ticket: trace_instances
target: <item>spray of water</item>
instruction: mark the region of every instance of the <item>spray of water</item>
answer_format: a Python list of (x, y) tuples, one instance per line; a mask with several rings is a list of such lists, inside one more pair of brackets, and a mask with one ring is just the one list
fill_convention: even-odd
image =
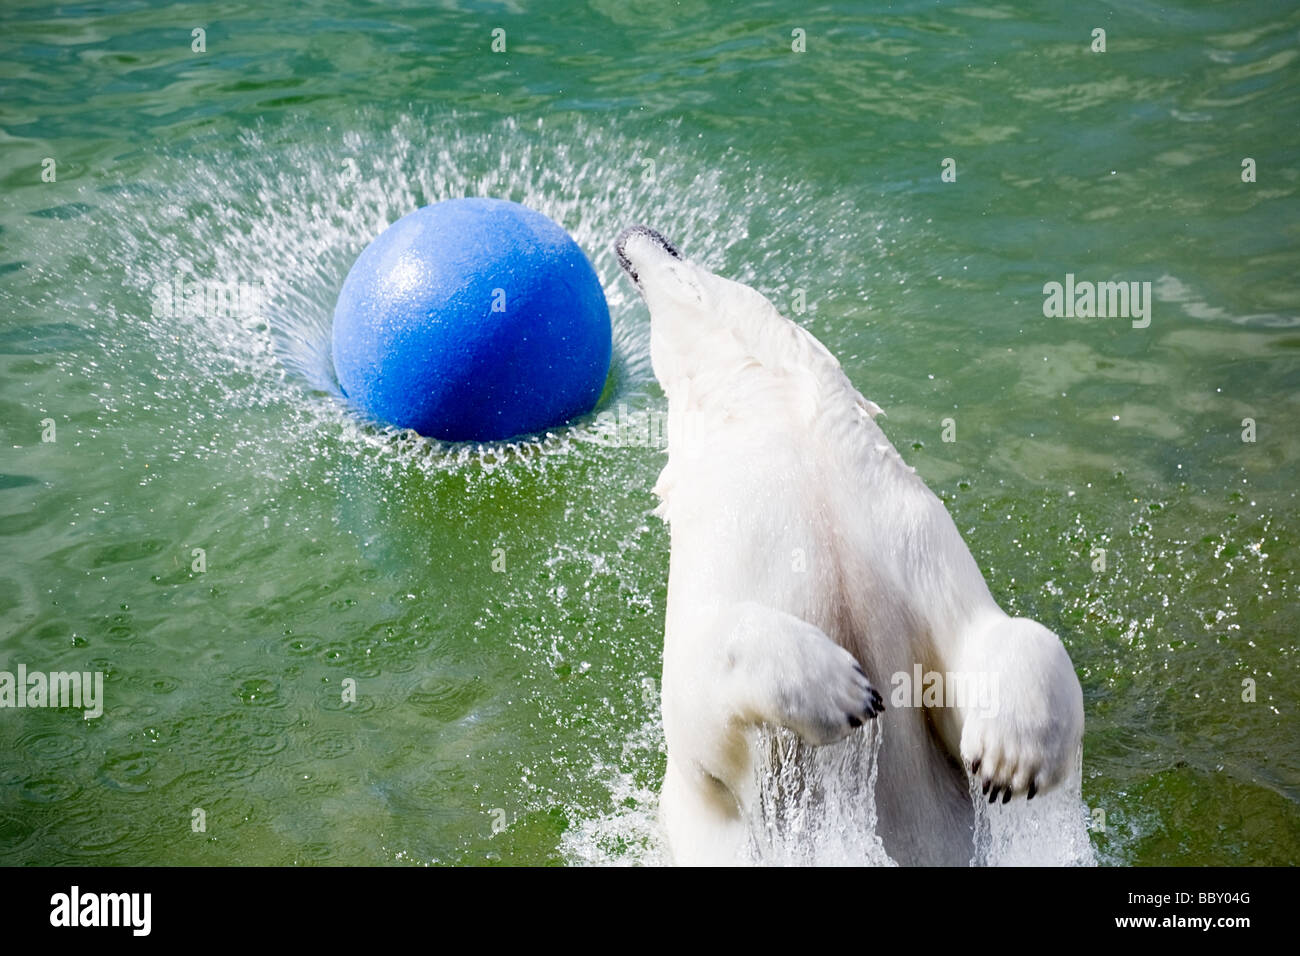
[(1098, 862), (1088, 837), (1089, 818), (1081, 797), (1082, 749), (1076, 755), (1072, 771), (1058, 787), (1029, 801), (1017, 799), (1008, 803), (991, 805), (983, 796), (974, 777), (970, 782), (970, 795), (975, 808), (975, 847), (971, 862), (975, 866), (1091, 866)]
[(757, 752), (762, 755), (756, 766), (755, 789), (757, 796), (751, 811), (749, 861), (758, 865), (895, 866), (876, 833), (877, 818), (874, 795), (879, 773), (879, 755), (885, 730), (883, 723), (873, 722), (835, 746), (807, 747), (795, 735), (784, 729), (761, 733)]
[[(83, 190), (81, 200), (59, 215), (38, 216), (25, 239), (43, 266), (16, 276), (0, 290), (6, 306), (53, 316), (75, 311), (90, 317), (85, 323), (46, 326), (43, 335), (68, 338), (60, 360), (69, 379), (104, 382), (89, 393), (100, 412), (85, 430), (93, 437), (139, 413), (156, 432), (155, 457), (213, 459), (258, 475), (268, 499), (314, 461), (343, 458), (388, 482), (408, 472), (463, 475), (468, 491), (527, 474), (549, 492), (548, 463), (558, 458), (583, 457), (594, 526), (618, 524), (624, 513), (604, 492), (625, 475), (599, 412), (626, 404), (634, 413), (663, 404), (648, 363), (648, 321), (620, 274), (611, 249), (612, 238), (630, 222), (653, 223), (692, 258), (778, 298), (808, 275), (863, 302), (872, 294), (856, 263), (881, 240), (877, 215), (813, 185), (769, 176), (741, 155), (697, 155), (667, 126), (651, 141), (579, 120), (529, 123), (427, 112), (391, 122), (362, 113), (352, 129), (322, 130), (301, 122), (248, 130), (238, 140), (179, 144), (162, 153), (135, 157), (133, 182)], [(541, 211), (563, 225), (589, 255), (607, 293), (613, 321), (614, 359), (609, 382), (596, 413), (544, 435), (489, 445), (448, 445), (361, 419), (340, 398), (329, 359), (334, 299), (355, 256), (386, 226), (417, 207), (448, 198), (478, 195), (508, 198)], [(875, 835), (874, 789), (881, 736), (875, 728), (841, 745), (808, 752), (786, 733), (766, 734), (760, 746), (751, 853), (755, 863), (891, 863)], [(662, 727), (652, 709), (631, 725), (609, 712), (590, 739), (560, 741), (572, 761), (604, 781), (607, 799), (574, 806), (571, 793), (542, 788), (528, 798), (535, 809), (563, 802), (571, 822), (560, 849), (570, 862), (660, 863), (665, 855), (646, 769), (662, 758)], [(1088, 846), (1071, 835), (1080, 810), (1077, 779), (1060, 797), (984, 820), (976, 862), (1083, 859)], [(157, 289), (201, 282), (253, 284), (265, 293), (257, 312), (200, 308), (159, 315)], [(491, 623), (514, 620), (516, 650), (546, 674), (556, 636), (531, 632), (537, 581), (505, 591)], [(637, 579), (633, 561), (609, 563), (597, 543), (575, 542), (565, 565), (582, 567), (589, 583), (614, 574), (628, 611), (645, 612), (655, 585)], [(560, 726), (565, 700), (539, 694), (531, 699)], [(65, 227), (69, 216), (84, 224), (84, 242), (68, 247)], [(613, 553), (633, 553), (646, 538), (643, 523)], [(563, 601), (563, 585), (540, 584)]]

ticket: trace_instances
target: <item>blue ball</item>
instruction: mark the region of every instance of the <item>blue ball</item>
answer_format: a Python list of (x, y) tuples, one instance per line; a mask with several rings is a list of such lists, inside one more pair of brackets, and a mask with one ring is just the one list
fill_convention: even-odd
[(361, 253), (344, 282), (334, 314), (332, 352), (338, 382), (346, 398), (371, 417), (442, 440), (491, 441), (543, 431), (591, 410), (602, 392), (611, 360), (611, 323), (605, 296), (591, 263), (566, 231), (544, 215), (513, 202), (487, 198), (452, 199), (421, 208), (394, 222)]

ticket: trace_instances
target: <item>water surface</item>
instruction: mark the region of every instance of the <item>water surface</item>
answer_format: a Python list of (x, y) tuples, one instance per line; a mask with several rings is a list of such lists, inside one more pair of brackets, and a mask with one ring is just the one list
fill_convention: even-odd
[[(332, 305), (352, 259), (385, 225), (419, 205), (458, 195), (495, 195), (530, 204), (564, 224), (592, 258), (610, 299), (617, 359), (600, 411), (663, 412), (647, 357), (647, 313), (619, 273), (609, 245), (623, 225), (646, 221), (708, 267), (756, 286), (823, 340), (885, 416), (885, 432), (949, 506), (1000, 602), (1059, 631), (1083, 682), (1087, 720), (1081, 797), (1100, 823), (1089, 836), (1101, 862), (1137, 864), (1294, 863), (1300, 844), (1296, 611), (1300, 291), (1296, 284), (1300, 10), (1278, 3), (1068, 6), (832, 3), (798, 14), (768, 3), (377, 4), (328, 1), (295, 8), (231, 1), (198, 6), (6, 4), (0, 27), (0, 667), (104, 672), (106, 714), (89, 722), (70, 710), (0, 711), (0, 863), (279, 864), (656, 862), (653, 815), (664, 758), (657, 697), (668, 546), (651, 494), (663, 450), (619, 442), (591, 416), (545, 437), (487, 449), (438, 446), (361, 423), (335, 398), (327, 356)], [(1042, 286), (1066, 277), (1152, 283), (1152, 321), (1044, 318)], [(269, 296), (260, 316), (154, 316), (152, 289), (176, 277), (261, 284)], [(1107, 52), (1090, 51), (1092, 28), (1107, 30)], [(191, 52), (192, 28), (206, 28), (206, 53)], [(57, 182), (41, 181), (43, 158), (57, 160)], [(343, 705), (344, 679), (357, 681), (358, 702)], [(507, 52), (489, 50), (496, 27), (506, 30)], [(793, 29), (806, 31), (807, 52), (791, 52)]]

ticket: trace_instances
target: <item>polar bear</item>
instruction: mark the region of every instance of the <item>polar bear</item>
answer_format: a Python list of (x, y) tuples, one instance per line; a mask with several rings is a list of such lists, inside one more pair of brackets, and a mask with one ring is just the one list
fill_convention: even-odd
[[(904, 865), (968, 864), (972, 858), (974, 807), (969, 773), (992, 802), (1044, 792), (1068, 777), (1082, 742), (1082, 689), (1059, 637), (1033, 620), (1010, 617), (997, 605), (945, 506), (902, 459), (873, 419), (881, 410), (854, 388), (831, 353), (813, 335), (787, 319), (759, 292), (687, 262), (663, 235), (642, 225), (625, 229), (614, 243), (619, 262), (649, 306), (652, 368), (668, 399), (668, 461), (654, 489), (671, 536), (662, 687), (662, 712), (668, 756), (659, 809), (671, 856), (679, 864), (744, 861), (758, 727), (788, 727), (806, 745), (832, 745), (875, 719), (881, 732), (875, 800), (878, 838), (892, 859)], [(923, 706), (887, 706), (880, 690), (913, 673), (992, 678), (996, 701), (927, 696)]]

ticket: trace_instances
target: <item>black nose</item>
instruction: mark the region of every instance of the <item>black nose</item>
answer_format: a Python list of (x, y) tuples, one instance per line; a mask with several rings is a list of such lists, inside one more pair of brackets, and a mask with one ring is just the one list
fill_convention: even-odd
[(633, 225), (623, 230), (615, 240), (615, 251), (621, 267), (627, 272), (634, 282), (638, 281), (638, 277), (625, 253), (625, 244), (632, 235), (642, 235), (651, 239), (675, 259), (681, 259), (680, 251), (662, 234), (656, 230), (643, 225)]

